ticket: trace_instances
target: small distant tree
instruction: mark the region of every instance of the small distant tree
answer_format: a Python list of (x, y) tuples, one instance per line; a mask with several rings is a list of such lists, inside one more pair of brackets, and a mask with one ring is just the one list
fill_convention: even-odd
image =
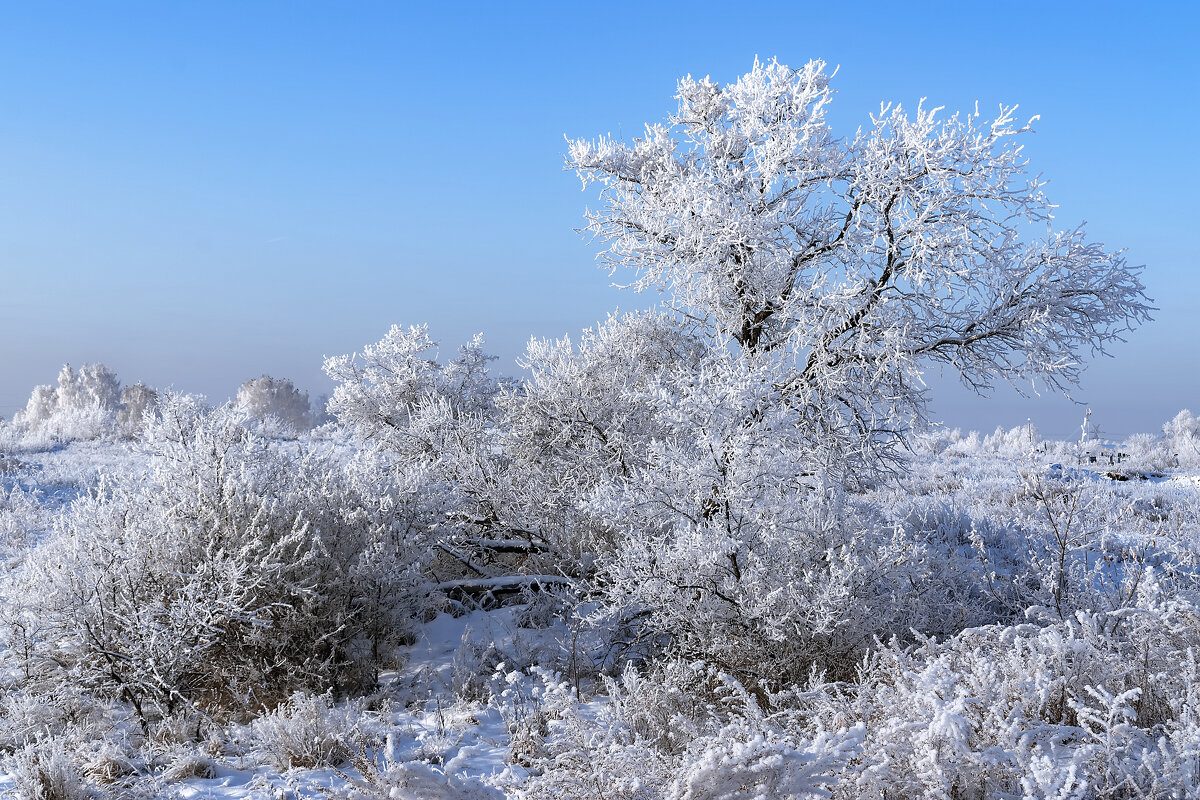
[(1196, 418), (1187, 408), (1177, 414), (1172, 420), (1162, 426), (1167, 448), (1171, 451), (1177, 462), (1183, 466), (1190, 466), (1200, 463), (1200, 419)]
[(35, 387), (24, 409), (16, 413), (13, 420), (15, 424), (27, 430), (36, 428), (51, 418), (58, 409), (58, 399), (54, 387), (49, 385), (40, 385)]
[(65, 365), (60, 372), (58, 380), (58, 398), (60, 407), (66, 410), (85, 410), (98, 407), (104, 409), (116, 409), (120, 401), (120, 383), (113, 371), (103, 364), (84, 364), (77, 373), (69, 365)]
[(117, 423), (123, 436), (130, 438), (136, 438), (141, 434), (144, 428), (147, 414), (152, 414), (156, 410), (158, 402), (158, 394), (156, 390), (139, 382), (121, 389), (120, 402), (120, 409), (117, 415)]
[(121, 402), (121, 387), (115, 373), (103, 364), (84, 364), (77, 372), (68, 363), (60, 370), (57, 387), (39, 386), (34, 389), (25, 409), (14, 416), (14, 424), (26, 433), (43, 432), (60, 439), (94, 439), (112, 435), (115, 431)]
[(263, 420), (273, 418), (297, 433), (309, 430), (313, 424), (314, 416), (307, 392), (296, 388), (291, 380), (274, 378), (265, 374), (260, 377), (248, 380), (239, 387), (235, 402), (236, 409), (254, 419)]

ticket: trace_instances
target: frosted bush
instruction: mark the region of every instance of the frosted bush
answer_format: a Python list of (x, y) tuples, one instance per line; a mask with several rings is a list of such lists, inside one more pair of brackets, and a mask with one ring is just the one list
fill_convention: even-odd
[(916, 454), (928, 457), (941, 455), (950, 447), (962, 441), (963, 437), (961, 430), (957, 428), (951, 429), (939, 426), (931, 427), (913, 434), (911, 446)]
[(80, 747), (83, 770), (86, 776), (100, 785), (108, 786), (119, 782), (138, 772), (138, 765), (126, 748), (116, 741), (105, 739), (81, 743)]
[(910, 639), (914, 630), (941, 635), (1004, 618), (1023, 607), (1021, 596), (993, 584), (997, 574), (1010, 581), (1018, 579), (1027, 560), (1015, 534), (1003, 526), (981, 523), (938, 507), (913, 508), (904, 520), (890, 521), (868, 502), (853, 504), (806, 497), (768, 499), (761, 496), (738, 510), (738, 539), (725, 538), (707, 526), (685, 526), (654, 536), (635, 536), (602, 572), (607, 613), (637, 617), (640, 634), (664, 644), (685, 658), (714, 662), (742, 680), (764, 680), (776, 687), (803, 680), (814, 667), (838, 678), (850, 677), (862, 655), (873, 647), (877, 638)]
[(76, 746), (53, 737), (27, 743), (7, 758), (6, 768), (12, 778), (14, 791), (21, 800), (99, 800), (107, 795), (99, 787), (85, 776), (82, 766), (75, 758)]
[(1030, 592), (1026, 584), (1030, 563), (1026, 531), (991, 518), (976, 519), (943, 499), (916, 498), (897, 502), (888, 512), (899, 519), (905, 540), (911, 543), (908, 559), (916, 563), (908, 597), (911, 609), (906, 628), (892, 627), (882, 638), (898, 637), (906, 640), (913, 631), (941, 637), (952, 635), (964, 629), (1008, 619), (1023, 610), (1030, 601)]
[(1127, 439), (1124, 446), (1129, 459), (1129, 466), (1137, 469), (1154, 473), (1162, 473), (1176, 465), (1177, 459), (1171, 448), (1163, 438), (1148, 434), (1134, 434)]
[(945, 451), (947, 455), (960, 456), (974, 456), (979, 454), (982, 446), (982, 443), (978, 431), (971, 430), (965, 437), (961, 437), (954, 440), (948, 445)]
[(127, 721), (127, 715), (109, 703), (99, 702), (81, 687), (70, 685), (43, 685), (31, 680), (27, 688), (19, 688), (12, 685), (6, 686), (0, 705), (0, 750), (12, 750), (28, 742), (48, 737), (74, 741), (103, 740), (110, 736)]
[(25, 490), (19, 486), (14, 486), (6, 493), (0, 483), (0, 560), (19, 559), (36, 541), (39, 534), (49, 529), (53, 514), (44, 508), (35, 492)]
[(150, 472), (106, 480), (95, 495), (76, 501), (56, 532), (37, 548), (26, 569), (5, 586), (8, 646), (30, 678), (79, 682), (88, 689), (132, 704), (143, 725), (192, 704), (211, 709), (256, 708), (280, 699), (299, 687), (353, 690), (369, 687), (410, 625), (423, 556), (424, 518), (411, 516), (418, 503), (403, 488), (383, 486), (373, 470), (364, 478), (357, 460), (345, 468), (317, 452), (297, 461), (284, 449), (250, 433), (229, 410), (209, 410), (190, 397), (167, 397), (145, 435), (151, 455)]
[(298, 691), (285, 702), (253, 722), (252, 731), (256, 753), (280, 770), (326, 766), (336, 766), (348, 760), (354, 751), (354, 740), (358, 733), (358, 715), (362, 709), (351, 706), (334, 706), (328, 695), (314, 695)]
[(158, 754), (156, 762), (161, 765), (160, 778), (169, 783), (182, 781), (194, 778), (212, 779), (217, 776), (217, 763), (212, 756), (199, 750), (195, 746), (175, 745)]
[[(1102, 618), (1082, 616), (1080, 620), (1040, 629), (1030, 625), (982, 630), (940, 646), (932, 644), (912, 654), (886, 651), (870, 667), (854, 701), (847, 700), (841, 709), (862, 712), (867, 734), (861, 771), (838, 787), (834, 797), (915, 796), (1005, 797), (1011, 792), (1061, 790), (1069, 776), (1101, 796), (1122, 788), (1152, 797), (1183, 797), (1197, 788), (1195, 723), (1142, 699), (1148, 674), (1130, 665), (1137, 652), (1152, 672), (1178, 662), (1136, 631), (1106, 633)], [(1195, 664), (1185, 660), (1184, 681), (1193, 680)], [(1176, 696), (1188, 699), (1192, 689)]]
[(490, 408), (497, 386), (487, 373), (487, 363), (494, 358), (484, 354), (482, 335), (461, 348), (458, 358), (444, 365), (436, 362), (438, 344), (428, 337), (427, 326), (412, 327), (407, 330), (394, 326), (380, 342), (367, 346), (359, 353), (326, 359), (325, 372), (339, 383), (329, 403), (329, 410), (343, 425), (355, 429), (363, 439), (382, 439), (400, 452), (419, 450), (424, 442), (410, 440), (404, 432), (424, 401), (433, 398), (443, 398), (456, 418), (480, 414)]
[[(520, 786), (520, 798), (584, 798), (601, 796), (639, 800), (731, 800), (735, 798), (793, 798), (826, 797), (857, 753), (864, 734), (860, 726), (809, 735), (796, 724), (789, 711), (769, 712), (738, 681), (699, 664), (643, 679), (627, 668), (620, 682), (609, 682), (610, 705), (596, 710), (577, 705), (563, 705), (551, 725), (554, 735), (547, 740), (548, 752), (537, 761), (537, 772)], [(646, 736), (642, 724), (654, 710), (641, 707), (646, 700), (661, 708), (661, 699), (675, 695), (679, 677), (687, 684), (705, 683), (709, 706), (700, 714), (672, 714), (681, 726), (671, 737)], [(679, 706), (678, 696), (667, 701), (667, 707)], [(667, 682), (653, 687), (663, 677)]]
[(928, 638), (912, 648), (883, 647), (864, 660), (854, 683), (825, 683), (818, 678), (780, 693), (751, 692), (714, 668), (694, 665), (644, 677), (628, 671), (621, 682), (610, 682), (607, 706), (562, 706), (549, 726), (537, 772), (520, 785), (522, 798), (586, 797), (604, 790), (622, 798), (830, 797), (839, 800), (891, 797), (993, 798), (1058, 796), (1175, 798), (1193, 796), (1200, 787), (1200, 718), (1196, 713), (1200, 674), (1194, 652), (1200, 641), (1197, 609), (1151, 572), (1131, 606), (1108, 614), (1083, 613), (1059, 622), (977, 627), (940, 642)]
[(340, 800), (503, 800), (508, 796), (498, 789), (489, 786), (472, 776), (447, 770), (447, 768), (419, 761), (387, 761), (382, 768), (373, 762), (361, 764), (361, 777), (347, 776), (345, 785), (328, 790), (329, 796)]

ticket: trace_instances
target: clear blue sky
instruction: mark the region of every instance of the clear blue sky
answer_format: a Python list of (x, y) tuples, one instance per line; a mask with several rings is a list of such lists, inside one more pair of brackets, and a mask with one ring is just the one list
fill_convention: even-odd
[[(1183, 406), (1200, 412), (1200, 281), (1197, 243), (1198, 15), (1191, 4), (1014, 3), (809, 3), (563, 4), (484, 3), (419, 7), (402, 3), (4, 3), (0, 15), (0, 412), (8, 417), (37, 383), (51, 382), (63, 362), (104, 361), (123, 379), (226, 398), (244, 379), (268, 372), (320, 393), (330, 389), (320, 371), (322, 356), (350, 352), (378, 339), (390, 325), (427, 321), (447, 352), (481, 329), (507, 373), (528, 337), (573, 334), (615, 307), (634, 308), (654, 299), (616, 291), (575, 229), (591, 196), (562, 167), (563, 135), (635, 134), (672, 110), (675, 79), (688, 73), (732, 81), (759, 56), (797, 65), (816, 57), (840, 66), (833, 123), (849, 135), (883, 99), (987, 110), (1009, 101), (1042, 118), (1026, 146), (1034, 168), (1046, 174), (1064, 226), (1087, 219), (1092, 238), (1127, 249), (1160, 309), (1156, 320), (1089, 370), (1080, 399), (1091, 405), (1102, 428), (1118, 433), (1155, 429)], [(1006, 390), (982, 401), (938, 382), (936, 412), (951, 424), (988, 429), (1032, 419), (1049, 433), (1071, 434), (1083, 414), (1058, 397), (1023, 403)]]

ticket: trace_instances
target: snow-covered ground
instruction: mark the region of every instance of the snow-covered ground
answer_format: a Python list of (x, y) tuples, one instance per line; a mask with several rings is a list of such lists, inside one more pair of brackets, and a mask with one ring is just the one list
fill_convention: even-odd
[[(830, 722), (826, 705), (805, 711), (810, 738), (800, 744), (780, 734), (766, 697), (736, 699), (758, 732), (751, 735), (711, 709), (683, 711), (678, 687), (695, 678), (677, 676), (654, 688), (597, 652), (586, 655), (593, 669), (582, 678), (566, 674), (582, 649), (602, 646), (579, 631), (586, 604), (565, 615), (539, 594), (486, 610), (444, 597), (434, 588), (419, 619), (369, 693), (350, 696), (298, 694), (257, 719), (201, 717), (162, 721), (146, 736), (123, 698), (81, 686), (45, 688), (21, 673), (21, 660), (7, 653), (4, 694), (0, 698), (0, 746), (6, 754), (3, 796), (195, 798), (476, 798), (584, 796), (646, 797), (856, 796), (837, 776), (850, 776), (878, 737), (898, 735), (889, 725), (906, 724), (941, 752), (961, 746), (961, 755), (928, 767), (935, 771), (976, 762), (969, 741), (990, 718), (972, 716), (971, 707), (986, 701), (969, 660), (992, 647), (1038, 650), (1048, 631), (1075, 642), (1081, 659), (1090, 624), (1104, 626), (1104, 615), (1048, 622), (1027, 610), (1028, 623), (967, 630), (922, 655), (905, 643), (880, 651), (874, 670), (899, 669), (894, 687), (875, 677), (871, 692), (893, 693), (898, 721), (866, 706), (867, 689), (814, 681), (808, 691), (846, 704), (841, 723)], [(1074, 516), (1087, 530), (1068, 544), (1093, 571), (1097, 597), (1123, 584), (1132, 552), (1153, 572), (1193, 568), (1177, 554), (1197, 550), (1200, 471), (1131, 456), (1118, 468), (1093, 464), (1077, 443), (1021, 442), (1018, 431), (985, 437), (941, 433), (919, 438), (905, 473), (853, 501), (904, 510), (915, 527), (932, 526), (929, 540), (963, 556), (947, 568), (976, 570), (978, 580), (1017, 585), (1028, 558), (1001, 529), (1041, 516), (1064, 525), (1067, 497), (1084, 497)], [(12, 451), (0, 472), (0, 524), (7, 583), (15, 580), (80, 499), (96, 493), (111, 476), (145, 474), (151, 459), (139, 443), (91, 441)], [(1005, 735), (1027, 754), (1025, 796), (1090, 796), (1084, 784), (1072, 784), (1070, 746), (1094, 759), (1101, 747), (1158, 747), (1158, 756), (1145, 755), (1147, 769), (1169, 764), (1198, 776), (1196, 733), (1162, 726), (1135, 739), (1102, 738), (1082, 705), (1049, 747), (1029, 725)], [(784, 765), (778, 794), (749, 794), (719, 784), (726, 773), (750, 788), (771, 764)], [(1137, 693), (1118, 699), (1098, 693), (1097, 707), (1131, 720)], [(666, 705), (657, 723), (638, 716), (630, 697)], [(1045, 701), (1058, 678), (1029, 675), (1027, 690)], [(1162, 614), (1173, 599), (1160, 597), (1136, 612), (1114, 607), (1110, 614)], [(901, 710), (915, 694), (944, 700), (940, 708)], [(682, 736), (676, 752), (647, 745), (651, 736)], [(291, 456), (332, 444), (277, 442)], [(994, 746), (986, 758), (1013, 759)], [(739, 685), (712, 696), (738, 697)]]

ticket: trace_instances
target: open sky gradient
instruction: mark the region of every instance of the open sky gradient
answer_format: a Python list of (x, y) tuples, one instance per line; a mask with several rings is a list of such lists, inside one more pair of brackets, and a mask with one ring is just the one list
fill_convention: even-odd
[[(634, 135), (672, 110), (675, 80), (686, 73), (732, 82), (760, 56), (797, 66), (815, 57), (839, 66), (832, 123), (847, 136), (884, 100), (990, 111), (1003, 101), (1042, 117), (1025, 146), (1034, 170), (1046, 174), (1062, 228), (1087, 219), (1092, 239), (1128, 249), (1159, 309), (1155, 320), (1090, 368), (1076, 400), (1091, 406), (1102, 429), (1118, 434), (1155, 430), (1184, 406), (1200, 413), (1200, 280), (1196, 231), (1200, 76), (1195, 5), (1180, 3), (957, 3), (416, 4), (406, 3), (0, 3), (0, 415), (8, 416), (64, 363), (105, 362), (123, 379), (226, 399), (246, 379), (264, 373), (292, 379), (316, 395), (332, 388), (320, 371), (323, 356), (355, 351), (397, 324), (427, 322), (447, 352), (481, 329), (508, 374), (528, 338), (574, 334), (614, 310), (648, 306), (657, 298), (620, 292), (594, 263), (595, 250), (575, 232), (586, 204), (596, 202), (562, 166), (565, 136)], [(1055, 395), (1026, 401), (1005, 389), (981, 400), (932, 375), (936, 414), (952, 425), (988, 429), (1034, 421), (1047, 433), (1066, 437), (1077, 431), (1083, 408)]]

